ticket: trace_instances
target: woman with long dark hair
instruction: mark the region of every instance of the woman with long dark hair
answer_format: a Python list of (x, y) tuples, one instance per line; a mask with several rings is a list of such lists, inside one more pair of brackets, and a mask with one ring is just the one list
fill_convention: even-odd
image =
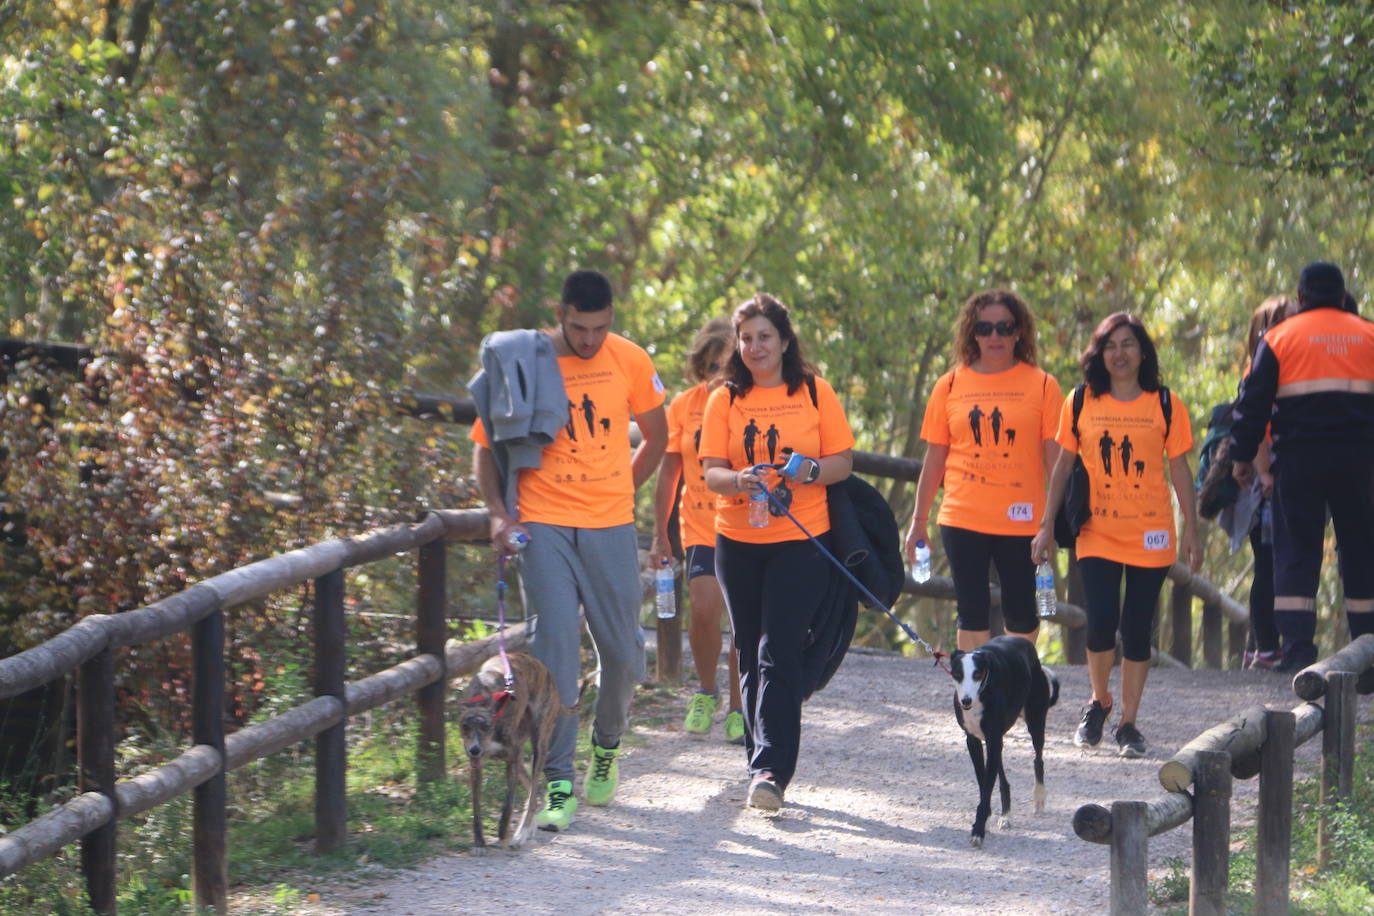
[[(1169, 568), (1179, 556), (1196, 572), (1202, 560), (1196, 525), (1195, 494), (1186, 456), (1192, 446), (1191, 426), (1185, 405), (1160, 384), (1157, 350), (1141, 322), (1134, 315), (1119, 311), (1101, 321), (1080, 360), (1086, 389), (1074, 433), (1073, 398), (1065, 398), (1056, 439), (1063, 448), (1052, 475), (1047, 510), (1030, 547), (1036, 562), (1054, 548), (1054, 520), (1077, 455), (1082, 455), (1090, 483), (1091, 516), (1080, 531), (1075, 544), (1086, 594), (1088, 663), (1092, 694), (1074, 738), (1079, 746), (1096, 746), (1116, 705), (1109, 684), (1119, 627), (1122, 647), (1121, 714), (1115, 737), (1121, 757), (1141, 757), (1147, 744), (1136, 723), (1151, 660), (1151, 634), (1156, 603)], [(1182, 532), (1176, 535), (1169, 485), (1173, 486), (1182, 518)], [(1122, 461), (1122, 442), (1130, 438), (1130, 461)]]
[[(786, 305), (761, 292), (739, 307), (731, 317), (736, 345), (723, 371), (726, 383), (711, 393), (705, 409), (700, 450), (707, 486), (718, 495), (716, 518), (716, 569), (733, 627), (740, 675), (750, 787), (748, 806), (776, 812), (795, 770), (799, 750), (805, 640), (813, 620), (819, 615), (833, 570), (822, 552), (804, 535), (799, 524), (830, 550), (830, 522), (826, 486), (843, 481), (851, 473), (854, 439), (835, 391), (806, 363)], [(799, 523), (777, 514), (750, 520), (750, 492), (760, 485), (768, 487)], [(773, 428), (779, 458), (789, 454), (804, 456), (786, 477), (763, 459), (759, 431)]]
[(957, 648), (969, 652), (991, 638), (989, 568), (995, 564), (998, 571), (1006, 630), (1034, 643), (1039, 630), (1029, 546), (1044, 508), (1046, 477), (1060, 450), (1054, 439), (1063, 394), (1057, 381), (1037, 366), (1034, 318), (1024, 301), (1013, 291), (998, 289), (975, 293), (964, 303), (956, 331), (955, 352), (960, 364), (937, 380), (928, 398), (921, 436), (928, 444), (916, 490), (915, 508), (904, 547), (913, 564), (917, 542), (935, 535), (929, 516), (936, 492), (943, 486), (944, 494), (938, 518), (938, 530), (957, 593)]

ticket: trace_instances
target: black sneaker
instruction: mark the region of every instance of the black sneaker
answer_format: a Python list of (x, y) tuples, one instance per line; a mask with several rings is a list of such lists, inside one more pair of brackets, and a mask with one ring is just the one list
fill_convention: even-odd
[(1281, 673), (1290, 673), (1294, 674), (1317, 662), (1318, 653), (1315, 645), (1307, 643), (1295, 645), (1285, 644), (1282, 651), (1283, 658), (1272, 670)]
[(1119, 756), (1126, 758), (1138, 758), (1143, 757), (1146, 751), (1146, 740), (1133, 723), (1122, 723), (1115, 732), (1115, 738), (1119, 748)]
[(1103, 707), (1095, 698), (1084, 711), (1074, 739), (1075, 744), (1080, 747), (1095, 747), (1100, 743), (1105, 722), (1112, 712), (1112, 706)]

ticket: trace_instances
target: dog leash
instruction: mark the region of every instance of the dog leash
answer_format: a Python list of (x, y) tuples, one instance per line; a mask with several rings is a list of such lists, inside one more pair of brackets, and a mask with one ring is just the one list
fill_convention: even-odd
[(505, 640), (505, 592), (507, 588), (504, 575), (506, 562), (505, 554), (498, 551), (497, 568), (498, 577), (497, 582), (498, 626), (498, 647), (503, 667), (505, 684), (507, 693), (513, 693), (515, 680), (512, 671), (506, 649)]
[[(837, 568), (875, 605), (891, 618), (911, 640), (923, 647), (934, 659), (935, 664), (948, 672), (943, 661), (949, 655), (936, 650), (913, 629), (903, 621), (881, 601), (802, 525), (791, 512), (789, 506), (775, 496), (762, 481), (757, 481), (752, 485), (766, 495), (771, 505), (776, 505), (813, 544)], [(754, 472), (766, 468), (779, 469), (778, 465), (760, 464), (753, 467)]]

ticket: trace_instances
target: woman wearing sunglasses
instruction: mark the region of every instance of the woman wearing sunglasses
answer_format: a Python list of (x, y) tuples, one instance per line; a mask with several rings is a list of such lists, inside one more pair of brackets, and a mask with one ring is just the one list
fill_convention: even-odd
[(929, 511), (943, 482), (944, 494), (936, 522), (957, 593), (957, 647), (968, 652), (990, 639), (990, 566), (997, 565), (1006, 631), (1034, 642), (1038, 633), (1030, 544), (1044, 510), (1047, 470), (1053, 466), (1059, 450), (1054, 440), (1063, 398), (1059, 383), (1036, 365), (1035, 323), (1025, 302), (1014, 292), (1000, 289), (975, 293), (962, 306), (955, 338), (956, 367), (938, 379), (928, 399), (921, 434), (928, 446), (917, 486), (915, 510), (905, 542), (906, 555), (913, 563), (917, 541), (935, 542)]
[[(667, 410), (669, 440), (658, 471), (654, 501), (655, 533), (649, 555), (653, 569), (672, 559), (667, 525), (675, 502), (681, 494), (678, 510), (681, 541), (685, 554), (684, 572), (690, 600), (688, 634), (699, 685), (688, 706), (683, 730), (700, 737), (709, 734), (719, 705), (718, 662), (722, 646), (721, 619), (726, 605), (715, 572), (715, 495), (707, 488), (698, 454), (705, 404), (711, 392), (722, 382), (718, 375), (734, 344), (734, 331), (728, 319), (720, 317), (709, 320), (696, 336), (687, 355), (688, 377), (697, 384), (673, 398)], [(728, 708), (723, 725), (725, 740), (738, 745), (744, 743), (744, 724), (738, 680), (737, 658), (732, 644), (728, 657)]]
[[(1120, 311), (1101, 321), (1081, 359), (1086, 388), (1075, 435), (1071, 397), (1062, 409), (1057, 438), (1063, 449), (1052, 474), (1048, 510), (1031, 546), (1035, 560), (1055, 549), (1054, 518), (1077, 455), (1081, 454), (1089, 480), (1092, 515), (1079, 531), (1075, 544), (1086, 596), (1088, 665), (1092, 694), (1074, 738), (1079, 747), (1096, 747), (1114, 710), (1109, 684), (1120, 629), (1122, 653), (1120, 724), (1114, 733), (1120, 757), (1143, 757), (1147, 743), (1135, 724), (1151, 660), (1151, 632), (1157, 600), (1169, 568), (1179, 555), (1195, 573), (1202, 559), (1196, 525), (1195, 494), (1187, 457), (1193, 441), (1187, 407), (1161, 385), (1156, 349), (1138, 317)], [(1170, 483), (1177, 497), (1182, 519), (1182, 534), (1176, 539)]]

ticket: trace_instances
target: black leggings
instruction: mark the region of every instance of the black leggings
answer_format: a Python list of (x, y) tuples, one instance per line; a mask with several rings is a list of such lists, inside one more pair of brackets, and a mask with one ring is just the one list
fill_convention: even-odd
[[(1111, 651), (1115, 648), (1118, 626), (1120, 630), (1123, 658), (1135, 662), (1149, 661), (1151, 657), (1151, 638), (1156, 605), (1169, 567), (1139, 567), (1096, 557), (1086, 557), (1079, 560), (1087, 605), (1087, 650), (1093, 652)], [(1123, 599), (1120, 583), (1124, 569), (1126, 586)]]
[[(769, 771), (779, 786), (785, 788), (794, 774), (800, 743), (801, 708), (805, 693), (803, 654), (814, 618), (826, 596), (832, 575), (836, 574), (830, 562), (809, 539), (766, 544), (740, 542), (718, 535), (715, 555), (717, 572), (732, 624), (738, 661), (749, 771), (751, 775)], [(830, 551), (830, 536), (827, 532), (816, 539)]]
[(1031, 561), (1031, 536), (999, 535), (987, 534), (957, 527), (940, 525), (943, 546), (949, 561), (956, 594), (959, 630), (984, 631), (990, 628), (990, 595), (989, 574), (990, 564), (995, 563), (1000, 581), (1002, 611), (1007, 631), (1018, 634), (1030, 634), (1038, 627), (1034, 593), (1035, 566)]

